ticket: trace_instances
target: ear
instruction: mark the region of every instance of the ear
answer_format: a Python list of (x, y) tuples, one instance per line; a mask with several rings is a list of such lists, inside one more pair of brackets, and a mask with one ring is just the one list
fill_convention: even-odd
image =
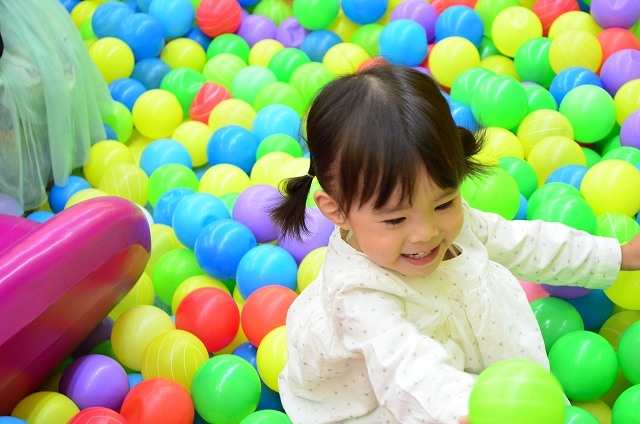
[(338, 226), (344, 229), (349, 229), (346, 218), (335, 200), (323, 190), (317, 190), (314, 194), (314, 199), (318, 208), (324, 216)]

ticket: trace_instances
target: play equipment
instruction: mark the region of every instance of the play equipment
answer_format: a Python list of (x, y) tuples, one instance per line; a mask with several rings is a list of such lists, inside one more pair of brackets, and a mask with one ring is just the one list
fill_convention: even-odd
[(113, 197), (99, 197), (82, 202), (63, 210), (43, 223), (19, 217), (0, 215), (0, 323), (0, 415), (8, 415), (19, 401), (39, 387), (55, 369), (100, 323), (109, 312), (127, 293), (143, 273), (150, 251), (150, 239), (149, 224), (142, 210), (130, 201)]

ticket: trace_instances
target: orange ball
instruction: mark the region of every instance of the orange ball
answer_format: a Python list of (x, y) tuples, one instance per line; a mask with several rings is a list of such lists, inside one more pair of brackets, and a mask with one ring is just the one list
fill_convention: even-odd
[(280, 326), (285, 325), (288, 308), (297, 297), (297, 293), (287, 287), (278, 285), (269, 285), (260, 288), (251, 293), (246, 300), (242, 310), (241, 319), (241, 324), (248, 341), (256, 347), (258, 347), (263, 338), (272, 330)]

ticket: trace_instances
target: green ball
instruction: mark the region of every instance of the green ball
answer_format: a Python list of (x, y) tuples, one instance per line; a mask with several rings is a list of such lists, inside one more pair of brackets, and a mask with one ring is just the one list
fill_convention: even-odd
[(612, 411), (612, 422), (616, 424), (636, 424), (640, 422), (640, 385), (637, 384), (630, 387), (621, 393), (613, 404)]
[(299, 142), (288, 134), (272, 134), (263, 139), (258, 146), (256, 153), (256, 160), (269, 153), (276, 152), (284, 152), (289, 154), (294, 157), (301, 157), (303, 153)]
[(316, 178), (314, 178), (310, 189), (307, 198), (306, 206), (313, 207), (317, 207), (317, 205), (314, 198), (314, 193), (319, 190), (323, 190), (322, 186), (319, 183)]
[(545, 88), (549, 88), (556, 74), (551, 67), (549, 57), (549, 52), (552, 40), (546, 37), (539, 37), (528, 40), (519, 47), (514, 58), (514, 65), (519, 76), (522, 81), (534, 82)]
[(156, 263), (153, 270), (152, 280), (155, 293), (161, 301), (168, 305), (172, 304), (173, 295), (180, 284), (188, 278), (198, 275), (204, 275), (205, 273), (200, 266), (197, 261), (194, 251), (190, 249), (183, 248), (168, 251), (161, 256)]
[(484, 36), (480, 43), (478, 48), (480, 55), (480, 59), (484, 59), (490, 56), (499, 55), (503, 54), (498, 50), (493, 41), (490, 37)]
[(633, 384), (640, 384), (640, 361), (638, 361), (640, 349), (640, 322), (636, 322), (627, 328), (623, 333), (619, 341), (617, 352), (619, 363), (621, 370), (626, 379)]
[(147, 186), (148, 202), (154, 207), (161, 196), (166, 192), (174, 188), (187, 188), (198, 191), (199, 179), (193, 170), (185, 165), (177, 164), (165, 164), (154, 170), (149, 177)]
[(589, 168), (596, 164), (597, 163), (601, 160), (601, 156), (594, 150), (590, 148), (585, 146), (581, 146), (582, 149), (585, 155), (586, 162), (586, 166)]
[(269, 62), (268, 67), (275, 75), (278, 81), (285, 82), (289, 82), (291, 76), (296, 69), (300, 66), (311, 61), (306, 53), (299, 49), (289, 47), (285, 47), (273, 55)]
[(251, 47), (247, 41), (239, 35), (232, 33), (226, 33), (218, 36), (213, 39), (208, 46), (206, 54), (208, 59), (210, 59), (218, 54), (225, 53), (233, 54), (242, 59), (246, 65), (248, 64)]
[(251, 13), (268, 17), (277, 27), (285, 20), (293, 16), (293, 8), (289, 2), (281, 0), (260, 0)]
[(614, 127), (616, 120), (616, 108), (613, 98), (605, 89), (595, 85), (588, 84), (584, 84), (571, 89), (563, 98), (558, 110), (568, 119), (574, 130), (574, 137), (576, 141), (583, 143), (588, 143), (600, 141), (609, 134)]
[(640, 163), (640, 149), (630, 146), (619, 146), (621, 147), (616, 147), (606, 152), (602, 157), (603, 160), (608, 159), (617, 159), (624, 160), (630, 163), (635, 166), (636, 164)]
[(357, 29), (352, 35), (351, 42), (358, 45), (364, 49), (369, 55), (371, 57), (379, 56), (379, 41), (380, 35), (384, 27), (380, 24), (373, 23), (369, 24), (366, 24)]
[(529, 84), (524, 85), (525, 93), (527, 97), (527, 114), (528, 114), (537, 110), (546, 109), (557, 110), (557, 104), (552, 94), (545, 88), (539, 85)]
[(228, 211), (230, 216), (232, 216), (233, 207), (237, 198), (239, 195), (239, 193), (227, 193), (220, 196), (220, 200), (222, 200), (226, 207)]
[(340, 0), (297, 0), (293, 2), (293, 14), (297, 19), (301, 26), (309, 30), (317, 30), (327, 28), (337, 17), (341, 8)]
[(474, 424), (541, 424), (564, 424), (566, 408), (562, 388), (555, 377), (541, 365), (530, 360), (520, 359), (508, 359), (494, 363), (480, 373), (470, 393), (469, 406), (469, 419)]
[(489, 168), (489, 170), (486, 174), (465, 179), (462, 183), (461, 188), (462, 197), (473, 207), (488, 212), (493, 212), (499, 214), (507, 219), (513, 219), (517, 213), (520, 205), (520, 193), (518, 185), (513, 176), (503, 169), (499, 167)]
[(255, 412), (242, 419), (239, 424), (291, 424), (292, 422), (288, 416), (283, 412), (275, 410), (263, 409)]
[(547, 199), (538, 206), (532, 215), (532, 219), (538, 219), (550, 222), (559, 222), (576, 229), (585, 231), (594, 235), (597, 231), (597, 218), (592, 208), (583, 198), (570, 194), (558, 196)]
[(561, 182), (553, 182), (549, 183), (546, 183), (536, 189), (531, 195), (527, 205), (526, 218), (531, 220), (537, 208), (543, 203), (549, 199), (567, 194), (583, 198), (582, 192), (575, 187), (569, 184)]
[(625, 214), (617, 212), (606, 212), (597, 217), (597, 228), (596, 235), (607, 237), (615, 238), (622, 244), (627, 242), (634, 236), (640, 232), (640, 224), (633, 218)]
[(566, 410), (565, 423), (563, 424), (599, 424), (599, 421), (591, 413), (584, 409), (580, 407), (572, 405), (568, 405)]
[(509, 156), (504, 156), (499, 159), (499, 166), (513, 176), (518, 185), (520, 193), (527, 199), (529, 199), (531, 195), (538, 187), (538, 177), (533, 167), (525, 160), (517, 157)]
[(221, 53), (214, 56), (205, 63), (202, 72), (206, 79), (208, 81), (216, 83), (230, 90), (233, 82), (236, 76), (240, 71), (248, 66), (244, 60), (238, 56), (232, 53)]
[(183, 111), (183, 117), (189, 116), (190, 107), (196, 95), (206, 80), (203, 74), (191, 68), (185, 67), (181, 67), (170, 70), (163, 78), (160, 85), (160, 88), (174, 94), (178, 100)]
[(540, 328), (547, 353), (551, 349), (555, 342), (561, 337), (568, 333), (575, 331), (584, 330), (584, 323), (580, 314), (576, 308), (566, 300), (551, 296), (537, 299), (531, 302), (530, 305)]
[(335, 78), (334, 74), (324, 64), (317, 62), (311, 62), (300, 66), (292, 74), (289, 83), (301, 94), (304, 106), (307, 107), (322, 87)]
[(608, 392), (613, 386), (617, 378), (618, 368), (618, 361), (616, 352), (610, 343), (603, 336), (590, 331), (580, 330), (570, 332), (562, 336), (553, 344), (548, 354), (551, 371), (561, 383), (567, 397), (572, 401), (589, 402), (597, 399)]
[(479, 123), (486, 127), (490, 127), (495, 126), (511, 130), (517, 127), (526, 115), (528, 106), (527, 99), (523, 85), (513, 77), (505, 75), (494, 75), (488, 78), (471, 99), (471, 109), (474, 116)]
[(240, 356), (229, 354), (221, 354), (208, 359), (195, 373), (191, 386), (191, 395), (197, 412), (206, 422), (220, 424), (236, 424), (254, 412), (259, 403), (261, 391), (261, 382), (257, 371), (252, 364)]
[(494, 72), (483, 67), (478, 66), (467, 69), (463, 71), (457, 76), (452, 84), (450, 91), (450, 95), (452, 100), (465, 105), (470, 106), (475, 93), (480, 89), (488, 79), (495, 75)]
[(253, 106), (256, 112), (257, 112), (267, 106), (277, 104), (286, 105), (295, 111), (298, 115), (302, 116), (305, 106), (303, 102), (301, 94), (294, 87), (287, 83), (279, 81), (275, 81), (267, 84), (259, 90), (254, 99)]
[(277, 81), (275, 74), (270, 69), (257, 65), (250, 65), (238, 71), (233, 80), (230, 91), (234, 98), (242, 100), (252, 105), (257, 94), (260, 90), (270, 83)]

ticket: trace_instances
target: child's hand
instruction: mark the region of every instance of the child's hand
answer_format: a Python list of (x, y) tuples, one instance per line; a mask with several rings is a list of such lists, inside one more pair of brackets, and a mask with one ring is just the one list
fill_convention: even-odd
[(621, 266), (621, 270), (640, 270), (640, 234), (636, 234), (630, 241), (626, 243), (621, 246), (622, 254)]
[(459, 424), (470, 424), (469, 417), (467, 416), (461, 416), (458, 421)]

